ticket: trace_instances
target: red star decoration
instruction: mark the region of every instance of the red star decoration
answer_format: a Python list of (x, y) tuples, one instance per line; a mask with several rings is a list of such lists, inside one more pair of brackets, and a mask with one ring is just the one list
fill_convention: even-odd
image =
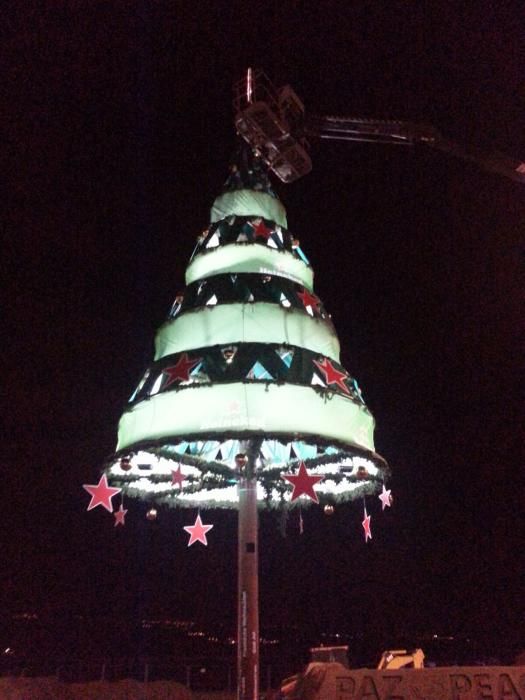
[(381, 500), (382, 504), (382, 509), (383, 511), (386, 507), (390, 507), (391, 505), (391, 490), (386, 489), (384, 484), (383, 483), (382, 492), (378, 497)]
[(323, 374), (327, 384), (335, 384), (346, 393), (350, 395), (350, 391), (345, 383), (344, 379), (348, 379), (348, 374), (335, 369), (330, 360), (324, 357), (321, 361), (314, 360), (314, 364), (320, 369)]
[(182, 487), (182, 485), (185, 479), (185, 475), (182, 473), (180, 465), (179, 465), (176, 470), (172, 470), (172, 485), (178, 485), (180, 490)]
[(319, 503), (318, 497), (313, 487), (317, 482), (321, 481), (324, 477), (320, 476), (309, 475), (304, 462), (301, 462), (297, 474), (283, 474), (281, 477), (293, 484), (293, 490), (291, 498), (292, 502), (302, 495), (306, 495), (315, 502)]
[(99, 505), (101, 505), (110, 512), (113, 512), (113, 509), (111, 500), (117, 493), (121, 492), (121, 488), (111, 487), (108, 484), (106, 474), (103, 474), (100, 479), (98, 485), (92, 485), (84, 484), (83, 487), (91, 496), (91, 500), (87, 508), (88, 512), (89, 511)]
[(162, 371), (167, 377), (162, 388), (164, 390), (174, 382), (177, 381), (188, 381), (190, 371), (201, 362), (202, 358), (198, 358), (190, 360), (187, 353), (183, 353), (179, 358), (175, 365), (164, 368)]
[(362, 522), (362, 526), (364, 530), (365, 538), (365, 542), (369, 540), (367, 539), (372, 539), (371, 528), (371, 516), (367, 514), (366, 508), (365, 506), (364, 513), (364, 518)]
[(119, 525), (124, 526), (125, 524), (125, 517), (127, 513), (127, 509), (124, 509), (122, 504), (121, 504), (118, 510), (113, 513), (115, 520), (114, 526), (118, 526)]
[(251, 223), (252, 229), (253, 227), (255, 237), (262, 237), (267, 241), (272, 234), (274, 230), (267, 227), (262, 219), (259, 219), (257, 223)]
[(190, 534), (190, 539), (188, 543), (188, 547), (192, 545), (195, 542), (199, 541), (203, 544), (207, 546), (207, 542), (206, 533), (213, 528), (213, 525), (203, 525), (200, 514), (196, 516), (195, 525), (184, 526), (184, 530)]
[(316, 310), (319, 308), (320, 302), (316, 295), (312, 294), (303, 287), (303, 292), (297, 293), (297, 297), (300, 299), (302, 303), (305, 308), (309, 306), (314, 310)]

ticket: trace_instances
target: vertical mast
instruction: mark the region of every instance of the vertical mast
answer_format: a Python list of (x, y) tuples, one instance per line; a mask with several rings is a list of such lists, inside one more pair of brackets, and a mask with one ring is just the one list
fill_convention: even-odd
[(241, 444), (245, 452), (236, 457), (239, 474), (238, 488), (239, 498), (238, 533), (238, 632), (237, 636), (238, 700), (258, 700), (259, 688), (259, 620), (258, 597), (258, 522), (257, 499), (257, 483), (255, 462), (257, 458), (260, 445), (260, 441), (251, 440)]

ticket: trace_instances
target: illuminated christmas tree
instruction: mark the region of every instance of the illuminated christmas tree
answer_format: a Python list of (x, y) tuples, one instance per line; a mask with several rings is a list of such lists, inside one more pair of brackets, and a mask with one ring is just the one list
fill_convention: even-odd
[[(390, 493), (383, 485), (389, 469), (373, 447), (374, 420), (365, 404), (357, 382), (340, 363), (339, 341), (329, 315), (313, 289), (313, 271), (295, 236), (288, 230), (285, 209), (272, 189), (265, 167), (246, 146), (240, 148), (222, 192), (213, 203), (210, 224), (199, 237), (187, 269), (185, 292), (178, 294), (167, 318), (156, 334), (154, 358), (131, 396), (119, 425), (117, 450), (98, 485), (85, 486), (92, 496), (89, 509), (99, 504), (112, 511), (112, 496), (118, 492), (166, 506), (198, 509), (222, 507), (239, 509), (239, 698), (256, 698), (258, 685), (257, 536), (257, 508), (290, 509), (316, 503), (330, 509), (334, 504), (379, 493), (384, 507), (390, 504)], [(199, 509), (194, 524), (185, 526), (191, 541), (206, 544), (209, 525)], [(371, 536), (370, 519), (365, 507), (363, 524), (366, 540)], [(115, 525), (124, 523), (125, 511), (121, 505), (115, 515)]]

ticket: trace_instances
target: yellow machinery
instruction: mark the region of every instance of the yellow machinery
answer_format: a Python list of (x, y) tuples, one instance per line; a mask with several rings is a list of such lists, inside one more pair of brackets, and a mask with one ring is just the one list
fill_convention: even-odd
[(418, 669), (423, 668), (425, 655), (422, 649), (418, 648), (409, 653), (407, 650), (391, 650), (383, 652), (377, 668), (379, 670), (394, 670), (406, 667), (412, 667)]

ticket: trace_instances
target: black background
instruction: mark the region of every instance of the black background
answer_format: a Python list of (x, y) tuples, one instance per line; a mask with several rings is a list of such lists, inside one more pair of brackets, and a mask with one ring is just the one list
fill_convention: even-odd
[[(157, 523), (146, 522), (143, 505), (130, 502), (126, 528), (114, 528), (111, 516), (100, 508), (88, 513), (83, 483), (96, 483), (103, 459), (113, 450), (120, 411), (152, 355), (152, 337), (177, 293), (197, 234), (207, 225), (209, 207), (224, 181), (233, 145), (231, 87), (248, 65), (263, 67), (278, 86), (290, 82), (311, 113), (396, 118), (432, 123), (450, 137), (525, 157), (523, 15), (521, 3), (460, 2), (234, 3), (151, 2), (16, 2), (4, 9), (2, 52), (2, 123), (7, 135), (3, 169), (7, 182), (3, 268), (7, 278), (7, 330), (3, 337), (5, 410), (0, 566), (2, 610), (138, 617), (157, 614), (235, 625), (236, 514), (208, 511), (203, 520), (214, 523), (207, 546), (188, 547), (182, 527), (194, 520), (194, 512), (160, 512)], [(333, 318), (341, 342), (343, 363), (357, 378), (377, 422), (376, 445), (392, 466), (395, 506), (381, 515), (379, 502), (371, 504), (373, 540), (364, 544), (361, 504), (338, 507), (332, 518), (310, 508), (301, 537), (293, 515), (284, 539), (274, 518), (264, 514), (261, 521), (261, 602), (263, 626), (277, 621), (313, 632), (343, 628), (394, 637), (399, 631), (480, 635), (488, 640), (519, 639), (524, 631), (523, 433), (518, 379), (523, 349), (522, 236), (525, 205), (524, 187), (436, 152), (393, 147), (324, 143), (313, 148), (314, 173), (293, 185), (276, 187), (288, 211), (289, 226), (314, 266), (316, 290)]]

